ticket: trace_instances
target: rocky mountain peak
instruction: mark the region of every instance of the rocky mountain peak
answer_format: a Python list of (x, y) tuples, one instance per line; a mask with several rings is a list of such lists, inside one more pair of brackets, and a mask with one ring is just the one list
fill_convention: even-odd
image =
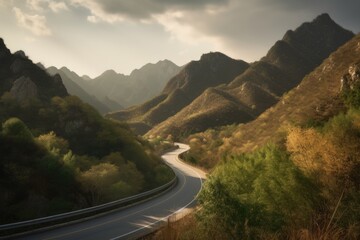
[(24, 51), (20, 50), (18, 51), (17, 51), (13, 54), (16, 56), (21, 58), (28, 59), (28, 58)]
[(203, 54), (200, 59), (200, 61), (204, 62), (217, 63), (218, 63), (225, 60), (229, 60), (230, 58), (224, 54), (220, 52), (212, 52), (204, 54)]
[(316, 17), (313, 21), (313, 23), (318, 24), (336, 24), (333, 20), (328, 13), (324, 13)]
[[(350, 31), (346, 30), (334, 22), (327, 13), (318, 16), (313, 21), (304, 23), (296, 29), (287, 31), (282, 40), (278, 41), (269, 51), (265, 59), (267, 61), (283, 69), (288, 69), (290, 74), (298, 72), (302, 74), (311, 70), (318, 65), (341, 45), (351, 39), (355, 35)], [(290, 67), (297, 64), (303, 69), (293, 69)]]
[(9, 56), (11, 54), (10, 51), (6, 46), (2, 38), (0, 38), (0, 59), (2, 59)]
[[(178, 66), (169, 60), (165, 59), (166, 60), (161, 60), (154, 64), (155, 63), (149, 63), (145, 65), (138, 69), (134, 69), (131, 73), (130, 76), (139, 77), (136, 75), (147, 75), (153, 73), (161, 74), (163, 72), (168, 70), (172, 72), (178, 72)], [(160, 71), (158, 70), (161, 69)]]
[(126, 75), (119, 73), (118, 74), (115, 70), (112, 69), (104, 71), (101, 75), (95, 78), (96, 79), (105, 79), (103, 78), (107, 79), (106, 78), (112, 79), (113, 78), (122, 77)]

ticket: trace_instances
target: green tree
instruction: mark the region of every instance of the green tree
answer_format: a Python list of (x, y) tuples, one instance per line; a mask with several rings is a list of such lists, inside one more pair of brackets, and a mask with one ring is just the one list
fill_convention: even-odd
[(320, 199), (316, 186), (299, 171), (289, 159), (287, 153), (274, 146), (270, 145), (253, 153), (236, 156), (227, 157), (223, 163), (215, 169), (211, 177), (205, 184), (204, 188), (199, 197), (199, 201), (202, 208), (199, 214), (201, 223), (207, 224), (216, 221), (222, 229), (218, 229), (230, 238), (237, 239), (250, 238), (256, 236), (258, 230), (267, 231), (277, 231), (286, 225), (300, 226), (308, 221), (313, 211)]
[(50, 132), (46, 134), (43, 134), (36, 138), (37, 141), (42, 145), (46, 147), (46, 149), (54, 154), (58, 155), (62, 155), (66, 154), (69, 150), (69, 148), (67, 140), (64, 139), (57, 136), (56, 135), (53, 131)]
[(33, 135), (32, 134), (28, 128), (20, 119), (16, 118), (11, 118), (9, 119), (3, 123), (2, 128), (2, 133), (6, 136), (8, 136), (20, 138), (28, 140), (32, 140), (33, 139)]
[(92, 167), (87, 171), (81, 173), (79, 179), (82, 185), (84, 190), (88, 193), (88, 203), (92, 206), (104, 202), (105, 197), (106, 193), (110, 186), (114, 184), (119, 181), (119, 169), (115, 165), (108, 163), (101, 163)]

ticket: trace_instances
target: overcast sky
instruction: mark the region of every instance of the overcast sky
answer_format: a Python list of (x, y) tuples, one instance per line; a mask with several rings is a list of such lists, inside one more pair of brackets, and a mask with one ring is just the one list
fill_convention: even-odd
[(129, 74), (132, 70), (150, 62), (154, 63), (160, 60), (168, 59), (179, 65), (199, 59), (201, 54), (213, 51), (220, 51), (231, 57), (251, 62), (265, 55), (270, 46), (277, 40), (282, 38), (287, 29), (294, 29), (306, 21), (310, 21), (321, 13), (327, 12), (339, 24), (357, 34), (360, 30), (360, 0), (354, 0), (164, 0), (5, 0), (0, 0), (0, 36), (11, 51), (22, 50), (35, 62), (40, 62), (47, 66), (66, 66), (81, 75), (87, 74), (93, 77), (108, 69), (113, 69), (121, 73)]

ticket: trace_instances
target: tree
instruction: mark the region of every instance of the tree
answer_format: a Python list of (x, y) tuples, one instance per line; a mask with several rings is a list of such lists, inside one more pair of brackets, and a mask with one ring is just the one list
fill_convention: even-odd
[(33, 140), (33, 136), (29, 129), (28, 128), (20, 119), (16, 118), (11, 118), (9, 119), (3, 123), (2, 129), (2, 133), (6, 136), (21, 138), (25, 140)]
[(41, 145), (45, 146), (47, 150), (57, 155), (62, 155), (66, 154), (69, 150), (69, 148), (67, 140), (64, 139), (56, 136), (56, 134), (52, 131), (46, 134), (43, 134), (36, 138), (36, 139)]
[(199, 202), (202, 207), (199, 218), (202, 223), (206, 224), (215, 220), (222, 228), (222, 232), (229, 234), (227, 238), (240, 239), (253, 237), (259, 229), (266, 231), (278, 231), (285, 225), (289, 225), (300, 226), (307, 223), (316, 205), (321, 198), (318, 193), (318, 188), (296, 168), (289, 158), (287, 153), (274, 146), (270, 145), (252, 153), (227, 157), (223, 163), (215, 169), (210, 179), (206, 181), (204, 188), (199, 197)]
[(95, 205), (100, 203), (104, 201), (105, 195), (110, 186), (114, 184), (119, 181), (119, 169), (115, 165), (108, 163), (102, 163), (92, 167), (87, 171), (81, 173), (79, 179), (82, 185), (84, 190), (88, 193), (88, 201), (90, 205)]

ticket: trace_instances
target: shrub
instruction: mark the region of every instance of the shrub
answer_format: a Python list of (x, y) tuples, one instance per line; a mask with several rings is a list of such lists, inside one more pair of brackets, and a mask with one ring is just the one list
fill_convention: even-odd
[(253, 153), (240, 155), (226, 158), (224, 162), (216, 168), (209, 180), (205, 184), (204, 189), (201, 193), (199, 199), (202, 209), (199, 214), (201, 222), (205, 224), (214, 221), (218, 223), (220, 230), (228, 234), (228, 238), (244, 238), (254, 236), (259, 229), (271, 232), (280, 230), (285, 225), (304, 225), (311, 215), (315, 207), (321, 199), (318, 193), (318, 188), (296, 168), (294, 164), (290, 161), (287, 153), (272, 145), (270, 145)]

